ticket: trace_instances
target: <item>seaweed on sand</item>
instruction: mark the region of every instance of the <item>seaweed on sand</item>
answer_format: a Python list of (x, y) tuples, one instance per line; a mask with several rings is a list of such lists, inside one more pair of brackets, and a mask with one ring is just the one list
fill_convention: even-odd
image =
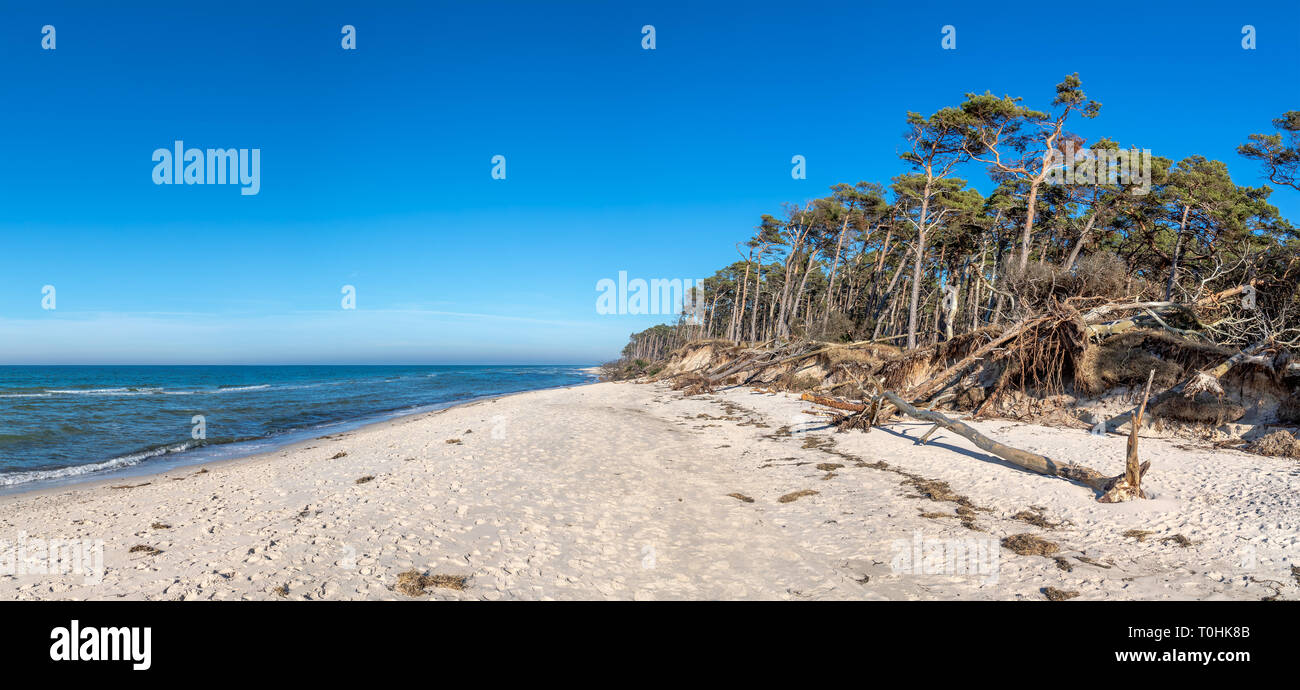
[(1067, 591), (1048, 586), (1041, 590), (1045, 597), (1050, 601), (1062, 601), (1078, 597), (1080, 593), (1077, 591)]
[(1059, 545), (1032, 534), (1024, 533), (1002, 538), (1001, 545), (1019, 555), (1028, 555), (1051, 556), (1059, 551)]
[(414, 569), (398, 574), (395, 590), (410, 597), (416, 597), (427, 594), (426, 589), (432, 587), (460, 590), (464, 590), (468, 585), (468, 577), (445, 574), (426, 574)]
[(803, 497), (815, 495), (819, 493), (818, 491), (806, 489), (789, 493), (782, 496), (777, 499), (779, 503), (789, 503), (797, 500)]

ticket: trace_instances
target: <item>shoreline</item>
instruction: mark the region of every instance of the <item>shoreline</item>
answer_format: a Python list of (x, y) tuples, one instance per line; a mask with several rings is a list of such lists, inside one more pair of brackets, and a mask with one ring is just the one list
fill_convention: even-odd
[[(836, 433), (794, 396), (734, 387), (687, 398), (663, 384), (606, 382), (505, 395), (395, 419), (261, 454), (157, 475), (144, 483), (115, 488), (107, 482), (0, 498), (0, 540), (12, 545), (15, 537), (101, 544), (103, 573), (96, 582), (65, 574), (0, 574), (0, 599), (311, 600), (783, 599), (788, 600), (1043, 600), (1049, 588), (1083, 599), (1300, 599), (1289, 568), (1300, 563), (1300, 498), (1289, 488), (1300, 471), (1294, 461), (1143, 438), (1143, 453), (1155, 466), (1143, 482), (1150, 500), (1100, 505), (1091, 490), (1066, 480), (1028, 473), (991, 459), (961, 437), (942, 432), (917, 445), (927, 425), (902, 421), (870, 432)], [(1086, 432), (995, 420), (969, 422), (991, 436), (1066, 461), (1084, 458), (1102, 472), (1122, 468), (1126, 439), (1093, 437)], [(398, 589), (399, 575), (412, 571), (463, 583), (463, 588)], [(953, 572), (909, 554), (936, 549), (972, 555)], [(1026, 535), (1039, 539), (1030, 550), (1014, 545)]]
[[(270, 437), (263, 439), (250, 439), (212, 446), (216, 448), (236, 446), (256, 441), (272, 441), (269, 446), (231, 457), (201, 458), (186, 463), (175, 457), (167, 468), (152, 468), (167, 458), (167, 453), (131, 465), (63, 477), (33, 480), (16, 484), (0, 485), (0, 504), (13, 497), (48, 494), (80, 488), (91, 488), (118, 482), (164, 477), (170, 472), (182, 472), (188, 469), (210, 467), (254, 459), (297, 448), (320, 439), (346, 435), (406, 418), (437, 414), (453, 408), (536, 391), (561, 389), (592, 385), (598, 381), (566, 386), (552, 386), (506, 393), (473, 397), (462, 400), (421, 406), (411, 411), (395, 411), (329, 423), (325, 427), (348, 427), (341, 430), (318, 428), (321, 433), (277, 444)], [(300, 435), (314, 430), (305, 428), (283, 432), (283, 435)], [(594, 375), (598, 367), (580, 369)], [(183, 456), (184, 452), (175, 455)]]

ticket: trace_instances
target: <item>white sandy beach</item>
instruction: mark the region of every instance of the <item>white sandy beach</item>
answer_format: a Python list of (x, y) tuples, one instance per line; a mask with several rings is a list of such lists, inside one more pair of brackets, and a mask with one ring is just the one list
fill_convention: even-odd
[[(924, 447), (913, 441), (929, 427), (904, 421), (869, 433), (829, 431), (793, 394), (769, 395), (742, 386), (688, 399), (660, 384), (606, 383), (519, 394), (408, 417), (237, 461), (0, 498), (0, 539), (103, 539), (105, 572), (97, 585), (75, 575), (0, 575), (2, 599), (398, 599), (402, 600), (485, 599), (1011, 599), (1044, 600), (1043, 587), (1078, 593), (1077, 599), (1300, 599), (1294, 564), (1300, 564), (1300, 465), (1293, 460), (1197, 447), (1183, 440), (1142, 439), (1141, 453), (1153, 465), (1143, 484), (1152, 499), (1117, 505), (1096, 503), (1092, 491), (1058, 478), (1039, 476), (996, 462), (961, 438), (941, 431)], [(1000, 441), (1114, 474), (1122, 470), (1125, 439), (995, 420), (973, 425)], [(469, 577), (464, 590), (433, 587), (416, 599), (394, 590), (399, 572)], [(995, 541), (1025, 532), (1053, 542), (1060, 550), (1048, 556), (1016, 554)], [(956, 571), (949, 559), (959, 546), (984, 557), (977, 572)]]

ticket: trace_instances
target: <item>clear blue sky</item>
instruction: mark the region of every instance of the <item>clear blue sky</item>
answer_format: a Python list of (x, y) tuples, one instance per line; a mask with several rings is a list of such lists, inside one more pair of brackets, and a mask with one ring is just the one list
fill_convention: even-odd
[[(1294, 2), (1169, 3), (1107, 2), (1051, 7), (1038, 3), (802, 2), (207, 2), (201, 3), (5, 2), (0, 8), (0, 122), (5, 133), (0, 179), (0, 363), (455, 362), (593, 363), (615, 357), (629, 334), (663, 318), (596, 314), (596, 282), (624, 270), (643, 278), (702, 278), (732, 259), (762, 213), (822, 195), (835, 182), (883, 181), (903, 170), (897, 158), (905, 113), (956, 105), (968, 91), (1008, 93), (1045, 107), (1064, 74), (1079, 71), (1088, 95), (1104, 104), (1099, 118), (1076, 129), (1090, 140), (1105, 136), (1176, 159), (1195, 153), (1227, 161), (1238, 183), (1260, 184), (1258, 167), (1237, 157), (1233, 148), (1286, 110), (1300, 109), (1300, 5)], [(261, 148), (261, 193), (242, 197), (235, 186), (154, 186), (151, 153), (179, 139), (195, 147)], [(1272, 199), (1293, 222), (1300, 222), (1300, 192), (1278, 190)], [(339, 309), (343, 284), (357, 286), (357, 310)], [(958, 50), (939, 49), (944, 24), (957, 27)], [(357, 51), (340, 49), (342, 25), (357, 27)], [(1258, 50), (1241, 50), (1243, 24), (1258, 28)], [(657, 50), (641, 50), (641, 26), (656, 26)], [(490, 158), (506, 155), (508, 179), (492, 180)], [(807, 156), (807, 180), (791, 179), (790, 158)], [(42, 25), (57, 29), (57, 50), (40, 50)], [(57, 288), (57, 310), (41, 310), (41, 287)]]

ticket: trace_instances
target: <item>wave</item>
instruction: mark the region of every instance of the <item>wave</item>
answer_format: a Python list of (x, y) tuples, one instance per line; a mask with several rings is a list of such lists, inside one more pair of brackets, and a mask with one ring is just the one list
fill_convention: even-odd
[(47, 389), (45, 393), (64, 395), (146, 395), (160, 393), (164, 389), (153, 387), (140, 388), (132, 387), (119, 387), (117, 388), (75, 389)]
[[(75, 395), (94, 396), (124, 396), (167, 395), (202, 395), (263, 390), (273, 388), (270, 384), (220, 387), (210, 390), (170, 390), (160, 387), (124, 387), (81, 389), (48, 389), (38, 392), (24, 392), (0, 393), (0, 398), (47, 398), (55, 396)], [(289, 386), (280, 388), (288, 389), (307, 388), (314, 386)]]
[(236, 392), (267, 389), (271, 387), (270, 384), (257, 384), (259, 385), (237, 386), (222, 386), (212, 392), (221, 393)]
[(103, 462), (46, 470), (35, 470), (0, 473), (0, 486), (11, 486), (28, 482), (72, 477), (107, 470), (118, 469), (138, 464), (148, 459), (168, 454), (188, 450), (200, 444), (186, 442), (178, 445), (162, 446), (114, 458)]
[[(139, 472), (153, 465), (187, 464), (211, 457), (253, 453), (254, 446), (237, 445), (243, 441), (277, 444), (288, 438), (310, 437), (316, 429), (364, 423), (451, 405), (467, 399), (582, 382), (583, 376), (554, 376), (576, 373), (569, 367), (532, 368), (511, 366), (405, 370), (344, 368), (320, 374), (291, 368), (286, 374), (256, 372), (228, 375), (230, 370), (159, 369), (156, 373), (124, 376), (112, 368), (101, 376), (51, 374), (0, 380), (0, 399), (0, 432), (0, 472), (0, 488), (52, 481), (80, 481), (142, 463), (146, 466), (127, 471)], [(222, 438), (182, 444), (195, 409), (219, 418)], [(214, 446), (197, 451), (196, 445)], [(260, 378), (267, 383), (248, 384)]]

